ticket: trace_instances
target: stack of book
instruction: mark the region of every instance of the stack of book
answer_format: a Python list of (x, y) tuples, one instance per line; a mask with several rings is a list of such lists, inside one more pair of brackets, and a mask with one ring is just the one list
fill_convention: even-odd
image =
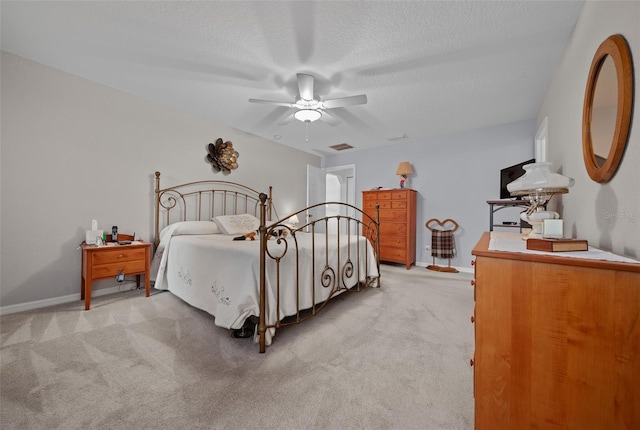
[(581, 239), (564, 239), (536, 238), (529, 238), (526, 242), (526, 247), (528, 250), (532, 250), (552, 252), (575, 251), (588, 251), (588, 241)]

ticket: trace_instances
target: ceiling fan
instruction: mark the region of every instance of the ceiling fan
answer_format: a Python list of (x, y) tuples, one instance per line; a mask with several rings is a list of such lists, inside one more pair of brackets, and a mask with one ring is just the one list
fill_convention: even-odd
[(323, 100), (314, 94), (314, 77), (308, 74), (298, 73), (297, 78), (299, 93), (294, 103), (255, 99), (251, 98), (248, 102), (255, 103), (262, 103), (298, 109), (286, 118), (280, 123), (284, 124), (296, 119), (307, 124), (319, 119), (333, 126), (338, 125), (340, 121), (325, 111), (329, 109), (362, 104), (367, 104), (367, 96), (363, 94), (359, 95)]

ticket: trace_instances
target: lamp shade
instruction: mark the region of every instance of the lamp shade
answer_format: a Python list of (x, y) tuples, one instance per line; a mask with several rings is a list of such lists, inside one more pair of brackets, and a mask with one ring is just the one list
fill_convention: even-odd
[(411, 166), (409, 162), (403, 161), (405, 162), (400, 162), (397, 168), (396, 175), (400, 175), (404, 177), (405, 177), (414, 173)]
[(300, 121), (305, 122), (312, 122), (317, 120), (321, 118), (322, 114), (319, 110), (311, 109), (300, 109), (294, 113), (294, 118)]
[(299, 219), (297, 215), (298, 214), (295, 214), (288, 218), (288, 220), (289, 224), (295, 227), (298, 223), (299, 225)]
[(512, 196), (523, 196), (538, 192), (542, 192), (550, 194), (568, 193), (568, 188), (574, 185), (574, 179), (563, 175), (551, 172), (550, 170), (551, 162), (543, 162), (539, 163), (532, 163), (522, 166), (526, 173), (506, 186)]
[(526, 212), (521, 213), (521, 219), (531, 224), (532, 228), (527, 238), (536, 238), (543, 237), (543, 226), (545, 220), (552, 220), (560, 218), (559, 213), (552, 211), (547, 211), (545, 207), (548, 201), (556, 194), (568, 193), (568, 188), (574, 185), (574, 179), (550, 171), (551, 163), (547, 162), (524, 164), (525, 174), (507, 185), (507, 188), (510, 192), (512, 196), (523, 196), (529, 203), (529, 207)]

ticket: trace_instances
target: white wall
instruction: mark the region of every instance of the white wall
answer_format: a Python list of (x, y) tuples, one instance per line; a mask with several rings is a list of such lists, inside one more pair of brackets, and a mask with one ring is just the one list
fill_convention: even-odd
[[(431, 245), (431, 234), (425, 227), (425, 222), (433, 217), (442, 220), (449, 218), (454, 219), (461, 227), (455, 234), (457, 254), (451, 261), (452, 266), (471, 271), (471, 251), (484, 231), (489, 231), (489, 207), (486, 201), (500, 199), (500, 169), (533, 158), (534, 150), (535, 120), (524, 121), (435, 138), (420, 142), (398, 143), (387, 147), (355, 152), (346, 151), (326, 158), (323, 167), (329, 167), (352, 163), (356, 165), (356, 205), (361, 206), (361, 192), (378, 186), (398, 188), (400, 179), (394, 174), (400, 161), (409, 161), (415, 173), (408, 181), (409, 187), (417, 190), (417, 225), (416, 256), (418, 265), (432, 264), (431, 251), (425, 251), (425, 245)], [(518, 210), (505, 209), (496, 214), (496, 221), (519, 221)], [(438, 265), (448, 265), (447, 260), (435, 260)], [(502, 231), (518, 231), (502, 229)]]
[[(353, 153), (345, 152), (328, 157), (324, 162), (325, 167), (353, 163), (357, 165), (356, 190), (360, 192), (375, 186), (397, 187), (398, 181), (394, 174), (398, 161), (411, 161), (417, 174), (411, 178), (411, 187), (418, 190), (418, 214), (417, 260), (430, 265), (431, 258), (424, 248), (431, 240), (423, 224), (429, 218), (453, 218), (460, 223), (462, 231), (456, 235), (458, 256), (452, 260), (454, 266), (468, 269), (471, 259), (470, 252), (483, 231), (488, 229), (488, 209), (485, 200), (498, 199), (498, 175), (501, 168), (532, 158), (535, 130), (548, 116), (548, 148), (547, 159), (553, 163), (553, 170), (575, 178), (576, 184), (567, 195), (553, 197), (550, 207), (560, 212), (565, 221), (565, 235), (588, 239), (590, 244), (640, 259), (640, 134), (636, 125), (640, 121), (637, 103), (640, 98), (640, 2), (588, 1), (537, 117), (537, 121), (527, 121), (428, 140), (423, 142), (400, 144), (385, 148)], [(607, 185), (596, 184), (589, 177), (583, 164), (581, 126), (583, 102), (588, 72), (595, 50), (605, 38), (616, 33), (623, 34), (631, 46), (635, 75), (635, 106), (629, 143), (617, 175)], [(510, 219), (513, 215), (502, 211), (497, 214), (497, 222)]]
[[(640, 2), (587, 1), (575, 28), (574, 33), (547, 93), (538, 116), (538, 124), (546, 116), (549, 120), (549, 161), (553, 162), (555, 170), (574, 178), (576, 183), (569, 193), (552, 202), (559, 208), (565, 221), (565, 234), (589, 240), (590, 244), (632, 257), (640, 259), (640, 133), (638, 126), (640, 119), (640, 42)], [(587, 173), (582, 157), (582, 119), (583, 103), (589, 69), (594, 55), (600, 43), (613, 34), (622, 34), (630, 46), (633, 60), (635, 85), (634, 106), (630, 137), (619, 170), (608, 184), (600, 184), (592, 181)]]
[[(80, 253), (76, 250), (91, 219), (97, 218), (102, 228), (117, 224), (122, 232), (136, 232), (150, 240), (153, 226), (153, 171), (162, 171), (164, 185), (208, 178), (233, 180), (260, 189), (273, 184), (279, 214), (303, 207), (306, 200), (306, 181), (306, 164), (321, 165), (318, 158), (213, 122), (207, 119), (174, 110), (3, 52), (1, 62), (1, 100), (0, 307), (79, 294), (80, 278)], [(539, 113), (537, 123), (548, 117), (548, 157), (555, 169), (577, 180), (569, 194), (553, 200), (565, 220), (566, 234), (588, 239), (592, 244), (640, 259), (640, 134), (637, 129), (640, 114), (637, 106), (640, 92), (640, 2), (587, 2)], [(451, 263), (460, 268), (470, 268), (471, 249), (488, 225), (488, 199), (498, 199), (499, 169), (533, 157), (535, 121), (531, 120), (381, 149), (328, 156), (324, 166), (356, 164), (356, 203), (362, 202), (360, 192), (375, 186), (397, 187), (395, 169), (399, 161), (410, 161), (416, 172), (409, 185), (419, 191), (417, 253), (418, 261), (429, 264), (432, 257), (423, 249), (431, 240), (423, 222), (430, 218), (455, 218), (462, 227), (456, 238), (459, 253)], [(629, 41), (635, 63), (635, 105), (629, 142), (617, 175), (606, 185), (590, 181), (583, 163), (581, 141), (582, 105), (589, 66), (596, 49), (605, 38), (619, 32)], [(204, 161), (206, 144), (220, 137), (233, 142), (240, 155), (240, 167), (229, 176), (215, 175)]]
[[(144, 240), (152, 240), (154, 189), (154, 171), (162, 172), (162, 186), (204, 179), (218, 179), (239, 182), (258, 190), (273, 186), (275, 203), (280, 215), (304, 207), (306, 200), (306, 164), (321, 165), (318, 157), (215, 123), (208, 119), (164, 107), (160, 105), (42, 65), (2, 51), (1, 66), (1, 233), (0, 303), (2, 307), (75, 295), (79, 298), (81, 274), (81, 253), (76, 249), (93, 219), (97, 219), (101, 228), (109, 229), (116, 224), (123, 233), (138, 233)], [(239, 168), (227, 176), (214, 173), (205, 161), (206, 145), (219, 137), (232, 141), (239, 154)], [(99, 288), (113, 287), (116, 281), (103, 281), (95, 285)]]

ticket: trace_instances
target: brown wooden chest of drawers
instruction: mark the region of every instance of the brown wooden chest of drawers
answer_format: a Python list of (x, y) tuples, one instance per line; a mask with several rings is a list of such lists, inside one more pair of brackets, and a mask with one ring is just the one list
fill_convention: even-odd
[(471, 320), (475, 325), (475, 353), (471, 363), (474, 367), (475, 429), (640, 429), (640, 264), (611, 261), (566, 257), (563, 252), (534, 254), (489, 249), (490, 235), (487, 231), (472, 251), (475, 258), (474, 287), (475, 309)]
[(151, 243), (133, 242), (132, 244), (122, 245), (98, 246), (82, 244), (82, 256), (83, 262), (82, 267), (81, 300), (85, 300), (85, 310), (90, 310), (91, 289), (93, 280), (115, 277), (119, 272), (128, 275), (136, 275), (138, 287), (141, 273), (145, 278), (145, 290), (147, 298), (150, 293), (150, 278)]
[(375, 206), (379, 204), (380, 230), (380, 260), (386, 262), (405, 263), (407, 270), (416, 260), (416, 211), (417, 191), (410, 189), (394, 189), (390, 190), (381, 190), (363, 191), (362, 195), (363, 211), (375, 218)]

